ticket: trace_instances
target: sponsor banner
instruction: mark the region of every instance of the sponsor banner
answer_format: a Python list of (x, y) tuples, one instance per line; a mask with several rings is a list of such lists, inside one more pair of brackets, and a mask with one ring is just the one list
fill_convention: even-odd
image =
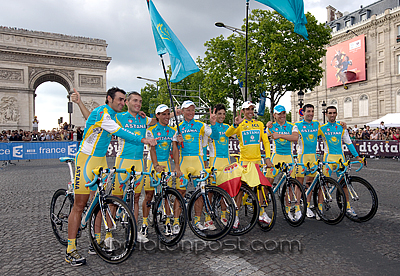
[[(356, 140), (352, 142), (358, 153), (362, 156), (374, 156), (387, 157), (400, 156), (400, 149), (399, 142), (394, 140), (387, 141), (381, 140)], [(229, 146), (230, 154), (239, 154), (240, 152), (239, 141), (236, 139), (229, 139)], [(323, 154), (323, 148), (324, 146), (322, 141), (319, 141), (317, 145), (317, 154)], [(343, 148), (345, 155), (351, 155), (351, 154), (346, 145), (343, 145)], [(297, 149), (298, 147), (297, 143), (293, 143), (293, 154), (297, 154)], [(265, 152), (262, 143), (261, 148), (262, 154), (266, 153)], [(273, 150), (273, 144), (271, 141), (271, 153)]]
[(70, 157), (75, 157), (79, 147), (79, 142), (71, 141), (69, 142), (20, 142), (4, 143), (0, 143), (0, 160), (16, 160), (39, 159), (56, 159), (67, 156)]

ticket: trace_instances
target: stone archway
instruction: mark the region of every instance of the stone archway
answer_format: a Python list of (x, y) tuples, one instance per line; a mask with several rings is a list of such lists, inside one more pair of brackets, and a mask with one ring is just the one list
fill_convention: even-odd
[[(14, 28), (0, 27), (0, 129), (23, 129), (27, 130), (32, 128), (31, 124), (35, 113), (35, 90), (41, 84), (48, 81), (60, 83), (70, 94), (75, 87), (81, 94), (83, 102), (91, 109), (104, 103), (106, 91), (106, 70), (111, 59), (106, 52), (107, 44), (105, 40), (26, 30)], [(84, 126), (84, 120), (76, 104), (72, 116), (72, 124), (79, 126)]]

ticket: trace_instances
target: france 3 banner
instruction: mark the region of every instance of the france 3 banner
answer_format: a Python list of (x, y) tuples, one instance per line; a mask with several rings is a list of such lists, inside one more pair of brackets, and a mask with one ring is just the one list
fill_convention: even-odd
[(0, 160), (6, 161), (9, 160), (17, 160), (40, 159), (56, 159), (67, 156), (70, 157), (75, 157), (79, 147), (79, 142), (72, 141), (68, 142), (24, 142), (0, 143)]

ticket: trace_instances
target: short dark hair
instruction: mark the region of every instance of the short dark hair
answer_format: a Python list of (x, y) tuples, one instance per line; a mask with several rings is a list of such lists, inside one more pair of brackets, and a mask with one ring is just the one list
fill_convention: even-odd
[(114, 87), (110, 88), (107, 92), (106, 100), (105, 102), (106, 104), (110, 103), (108, 101), (108, 96), (109, 96), (113, 99), (115, 98), (115, 94), (118, 92), (119, 92), (125, 95), (127, 93), (124, 90), (117, 87)]
[(305, 112), (307, 108), (311, 108), (314, 109), (314, 106), (311, 104), (307, 104), (305, 105), (304, 105), (302, 109), (303, 111), (304, 112)]
[(132, 95), (136, 95), (142, 97), (140, 93), (136, 91), (130, 91), (132, 92), (128, 92), (127, 95), (127, 100), (128, 102), (131, 96)]
[(326, 109), (327, 112), (329, 109), (335, 109), (336, 113), (337, 112), (337, 108), (334, 106), (328, 106)]
[(214, 108), (215, 108), (215, 112), (218, 112), (220, 110), (225, 110), (226, 112), (226, 108), (224, 104), (216, 104)]

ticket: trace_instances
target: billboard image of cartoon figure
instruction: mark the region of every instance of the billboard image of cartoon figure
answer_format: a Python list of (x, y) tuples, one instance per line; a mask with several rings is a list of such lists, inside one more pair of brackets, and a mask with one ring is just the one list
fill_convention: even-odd
[(327, 48), (326, 63), (327, 88), (343, 85), (350, 83), (366, 80), (365, 63), (365, 35), (360, 35), (350, 40), (343, 42), (331, 47)]

